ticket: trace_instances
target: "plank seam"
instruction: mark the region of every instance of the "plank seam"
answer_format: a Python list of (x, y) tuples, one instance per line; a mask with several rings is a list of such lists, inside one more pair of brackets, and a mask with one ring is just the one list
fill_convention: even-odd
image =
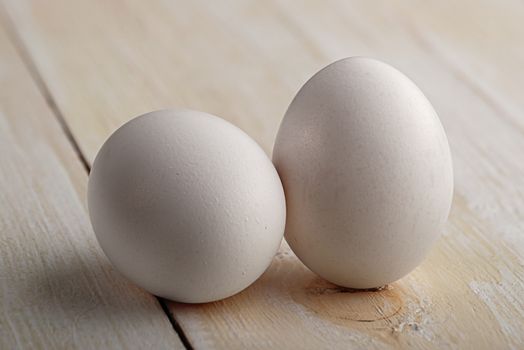
[(524, 130), (523, 126), (517, 121), (519, 118), (515, 117), (513, 113), (496, 100), (496, 98), (480, 84), (460, 65), (455, 63), (446, 55), (442, 51), (438, 46), (434, 44), (432, 40), (424, 30), (420, 29), (418, 25), (410, 18), (406, 18), (406, 23), (405, 27), (407, 32), (413, 37), (422, 49), (432, 53), (438, 62), (448, 69), (451, 74), (458, 80), (462, 82), (471, 92), (477, 96), (504, 122), (512, 128), (522, 133)]
[(181, 326), (176, 319), (173, 314), (170, 310), (167, 304), (167, 301), (162, 298), (156, 296), (157, 299), (162, 308), (169, 319), (173, 327), (173, 328), (177, 333), (184, 346), (189, 350), (194, 350), (194, 348), (185, 334)]
[(51, 110), (72, 147), (76, 155), (82, 164), (87, 173), (89, 174), (90, 170), (89, 164), (82, 152), (78, 143), (75, 139), (63, 116), (63, 115), (58, 106), (53, 98), (47, 85), (44, 81), (34, 62), (31, 58), (28, 50), (24, 44), (19, 34), (16, 30), (15, 26), (7, 11), (4, 6), (3, 12), (4, 27), (10, 40), (37, 87), (37, 88), (45, 100), (47, 105)]
[[(4, 4), (2, 8), (0, 16), (3, 21), (2, 26), (5, 30), (9, 39), (17, 52), (24, 66), (26, 67), (38, 90), (58, 122), (67, 139), (85, 170), (89, 175), (91, 166), (82, 152), (80, 147), (66, 121), (43, 78), (31, 57), (28, 50), (16, 28)], [(153, 295), (159, 304), (184, 346), (188, 350), (194, 350), (194, 349), (178, 322), (170, 311), (165, 301), (160, 297)]]

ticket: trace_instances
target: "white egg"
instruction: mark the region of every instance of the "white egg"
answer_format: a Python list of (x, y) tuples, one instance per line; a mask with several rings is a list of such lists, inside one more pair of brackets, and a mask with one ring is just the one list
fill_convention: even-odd
[(399, 279), (420, 264), (441, 233), (448, 216), (452, 199), (453, 185), (452, 163), (447, 138), (438, 117), (430, 103), (413, 82), (393, 67), (373, 59), (355, 57), (338, 61), (322, 69), (303, 86), (292, 102), (282, 122), (275, 145), (273, 159), (284, 186), (287, 204), (286, 240), (302, 262), (319, 275), (338, 285), (354, 288), (367, 288), (378, 287)]
[(178, 301), (198, 303), (222, 299), (243, 290), (258, 278), (269, 265), (282, 240), (285, 223), (285, 201), (281, 182), (272, 163), (261, 148), (244, 132), (220, 118), (201, 112), (186, 110), (163, 110), (146, 114), (132, 120), (117, 130), (105, 143), (95, 159), (89, 179), (88, 202), (91, 221), (99, 243), (113, 265), (125, 276), (153, 294)]

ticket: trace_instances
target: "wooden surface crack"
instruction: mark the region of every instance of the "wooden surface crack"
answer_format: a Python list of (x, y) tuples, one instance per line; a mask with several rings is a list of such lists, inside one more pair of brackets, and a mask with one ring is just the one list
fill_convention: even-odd
[(75, 153), (86, 171), (89, 175), (90, 170), (90, 166), (86, 158), (83, 154), (78, 143), (74, 137), (51, 93), (47, 85), (41, 75), (33, 59), (32, 59), (29, 51), (18, 32), (14, 23), (8, 12), (2, 4), (1, 15), (3, 26), (11, 42), (32, 78), (39, 91), (44, 98), (48, 106), (57, 120)]
[[(36, 86), (61, 128), (74, 152), (88, 175), (90, 172), (91, 166), (84, 155), (77, 141), (73, 135), (51, 93), (47, 85), (41, 75), (38, 69), (22, 39), (18, 33), (14, 24), (7, 11), (2, 4), (0, 12), (0, 22), (8, 37)], [(160, 297), (154, 296), (163, 311), (186, 349), (191, 350), (193, 349), (182, 329), (174, 317), (170, 312), (164, 300)], [(75, 326), (79, 319), (82, 315), (78, 315), (73, 322), (73, 337), (76, 331)], [(87, 309), (85, 313), (90, 312)]]

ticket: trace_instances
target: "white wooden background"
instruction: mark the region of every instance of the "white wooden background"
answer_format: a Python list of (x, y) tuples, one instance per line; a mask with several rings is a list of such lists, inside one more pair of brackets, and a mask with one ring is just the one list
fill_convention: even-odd
[[(26, 348), (71, 349), (129, 348), (260, 349), (374, 349), (395, 348), (524, 349), (524, 3), (520, 1), (285, 1), (214, 1), (0, 0), (0, 349)], [(109, 264), (97, 244), (86, 214), (85, 193), (88, 169), (99, 147), (112, 131), (132, 117), (154, 109), (181, 106), (210, 112), (233, 122), (253, 137), (270, 154), (278, 124), (294, 94), (311, 74), (336, 59), (355, 55), (372, 56), (393, 64), (414, 80), (432, 101), (448, 133), (455, 169), (455, 195), (450, 219), (443, 236), (426, 261), (410, 275), (378, 292), (350, 292), (325, 282), (306, 269), (284, 244), (268, 271), (250, 288), (227, 300), (201, 305), (187, 305), (157, 299), (126, 281)]]

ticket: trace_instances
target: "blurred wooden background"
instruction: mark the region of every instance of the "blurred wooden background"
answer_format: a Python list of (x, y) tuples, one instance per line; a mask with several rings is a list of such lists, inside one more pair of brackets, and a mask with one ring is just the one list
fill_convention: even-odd
[[(65, 1), (0, 0), (0, 348), (98, 349), (102, 348), (289, 349), (346, 349), (427, 348), (515, 349), (524, 347), (524, 2), (520, 1), (281, 1)], [(132, 285), (113, 270), (97, 245), (86, 214), (85, 189), (89, 167), (99, 147), (112, 131), (130, 118), (155, 109), (180, 106), (214, 113), (244, 129), (270, 154), (277, 127), (292, 97), (311, 74), (338, 58), (357, 55), (372, 56), (396, 66), (416, 82), (433, 103), (448, 134), (455, 168), (455, 197), (450, 219), (443, 236), (427, 260), (411, 274), (380, 292), (351, 292), (327, 283), (307, 270), (284, 244), (268, 271), (246, 291), (222, 301), (201, 305), (186, 305), (160, 300)]]

